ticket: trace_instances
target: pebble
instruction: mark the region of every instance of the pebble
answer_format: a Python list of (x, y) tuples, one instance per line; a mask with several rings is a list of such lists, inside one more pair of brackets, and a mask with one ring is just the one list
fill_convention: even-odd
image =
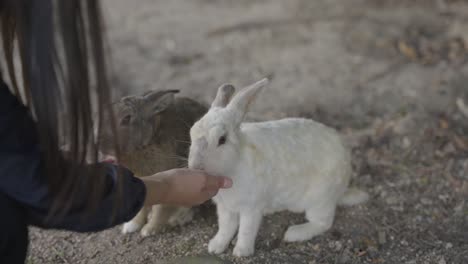
[(448, 202), (450, 197), (449, 195), (445, 194), (440, 194), (442, 195), (438, 195), (438, 197), (441, 201), (446, 202)]
[(385, 200), (387, 204), (391, 204), (389, 205), (396, 204), (398, 202), (398, 198), (393, 196), (391, 197), (389, 197)]
[(403, 148), (407, 149), (408, 148), (411, 146), (411, 142), (408, 137), (404, 137), (402, 141), (402, 144)]
[(338, 263), (343, 264), (350, 263), (351, 259), (350, 254), (350, 252), (346, 251), (344, 251), (342, 255), (340, 257), (338, 261)]
[(340, 241), (336, 241), (334, 247), (336, 251), (340, 251), (342, 248), (342, 243)]
[(371, 258), (375, 258), (378, 254), (378, 249), (376, 247), (372, 246), (371, 246), (367, 248), (367, 252)]
[(438, 264), (447, 264), (447, 263), (444, 257), (441, 257), (438, 262)]
[(432, 200), (431, 200), (427, 198), (422, 198), (421, 201), (422, 204), (427, 205), (432, 205), (433, 204)]
[(382, 245), (386, 243), (386, 235), (385, 231), (382, 231), (382, 230), (378, 232), (378, 242), (381, 246)]
[(318, 244), (316, 244), (312, 246), (312, 249), (315, 251), (319, 251), (320, 249), (320, 245)]
[(223, 260), (218, 257), (214, 256), (187, 256), (189, 257), (185, 257), (177, 258), (166, 263), (169, 264), (227, 264), (231, 263)]

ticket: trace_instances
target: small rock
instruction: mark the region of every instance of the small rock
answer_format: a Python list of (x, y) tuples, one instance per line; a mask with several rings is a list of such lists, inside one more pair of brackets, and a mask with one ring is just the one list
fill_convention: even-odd
[(406, 149), (410, 147), (411, 146), (411, 142), (408, 137), (404, 137), (402, 141), (402, 147)]
[(346, 251), (345, 250), (338, 260), (338, 263), (345, 264), (350, 263), (351, 261), (350, 252)]
[(432, 205), (433, 204), (432, 200), (431, 200), (427, 198), (422, 198), (421, 201), (422, 204), (427, 205)]
[(312, 249), (315, 251), (319, 251), (320, 249), (320, 245), (318, 244), (316, 244), (312, 246)]
[(340, 251), (342, 248), (342, 243), (339, 241), (335, 241), (334, 249), (337, 251)]
[(394, 206), (390, 207), (392, 210), (400, 212), (402, 212), (406, 209), (402, 206), (404, 205), (400, 205), (398, 206)]
[(461, 213), (463, 211), (464, 205), (465, 202), (463, 200), (461, 203), (457, 205), (454, 209), (457, 214)]
[(188, 257), (184, 257), (175, 259), (167, 263), (170, 264), (225, 264), (230, 263), (215, 256), (190, 256)]
[(444, 257), (441, 257), (438, 262), (438, 264), (446, 264), (447, 263)]
[(447, 243), (445, 247), (447, 248), (445, 249), (449, 249), (453, 248), (453, 244), (451, 243)]
[(166, 39), (164, 42), (164, 45), (167, 50), (171, 51), (175, 50), (175, 48), (176, 44), (174, 40), (170, 39)]
[(389, 198), (385, 199), (386, 203), (392, 205), (392, 204), (396, 204), (398, 202), (398, 198), (393, 196), (391, 197), (387, 197)]
[(379, 193), (382, 198), (386, 198), (388, 194), (388, 192), (386, 191), (382, 191)]
[(378, 249), (376, 247), (372, 246), (371, 246), (367, 248), (367, 251), (370, 257), (372, 258), (376, 257), (378, 253)]
[(446, 202), (449, 200), (450, 196), (446, 194), (441, 195), (443, 194), (439, 195), (438, 197), (441, 201)]
[(382, 231), (378, 231), (378, 242), (381, 246), (382, 245), (386, 243), (386, 235), (385, 231), (381, 230)]

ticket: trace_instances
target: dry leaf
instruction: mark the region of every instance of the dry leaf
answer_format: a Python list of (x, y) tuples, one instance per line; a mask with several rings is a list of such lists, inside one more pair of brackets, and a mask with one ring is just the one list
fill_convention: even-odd
[(467, 151), (468, 149), (468, 140), (457, 135), (454, 135), (453, 138), (453, 142), (455, 143), (456, 147), (462, 150)]
[(468, 106), (465, 104), (463, 99), (461, 98), (457, 98), (456, 103), (457, 106), (459, 111), (466, 117), (468, 118)]
[(401, 53), (407, 57), (413, 60), (416, 60), (417, 58), (417, 53), (415, 49), (407, 44), (403, 41), (400, 40), (398, 43), (398, 48)]
[(449, 125), (447, 120), (443, 119), (439, 119), (439, 124), (440, 128), (444, 129), (444, 130), (448, 129)]

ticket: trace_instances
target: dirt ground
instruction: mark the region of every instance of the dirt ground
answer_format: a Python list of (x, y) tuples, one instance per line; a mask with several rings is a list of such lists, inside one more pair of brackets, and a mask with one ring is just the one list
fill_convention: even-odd
[[(232, 257), (232, 247), (220, 257), (226, 263), (350, 263), (429, 264), (468, 263), (468, 118), (456, 105), (457, 98), (468, 102), (468, 1), (430, 0), (212, 0), (171, 1), (153, 0), (106, 0), (105, 7), (109, 28), (110, 45), (113, 51), (114, 84), (124, 95), (151, 89), (181, 89), (183, 94), (209, 103), (220, 83), (231, 82), (240, 87), (268, 75), (273, 80), (253, 108), (253, 114), (263, 119), (297, 116), (309, 117), (335, 127), (348, 137), (353, 148), (355, 176), (354, 184), (370, 192), (371, 200), (365, 205), (338, 209), (334, 225), (331, 230), (307, 242), (288, 244), (281, 240), (287, 226), (303, 221), (302, 216), (288, 213), (275, 214), (266, 218), (259, 233), (254, 257), (238, 259)], [(31, 242), (28, 263), (165, 263), (177, 257), (205, 255), (208, 241), (216, 232), (216, 219), (213, 206), (198, 209), (194, 222), (145, 239), (138, 235), (122, 235), (119, 227), (99, 233), (82, 234), (31, 229)]]

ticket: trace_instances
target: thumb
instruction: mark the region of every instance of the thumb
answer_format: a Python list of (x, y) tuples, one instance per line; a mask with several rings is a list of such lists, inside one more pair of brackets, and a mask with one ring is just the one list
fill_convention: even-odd
[(231, 179), (227, 177), (221, 176), (223, 177), (219, 177), (220, 179), (220, 183), (221, 181), (220, 185), (217, 185), (221, 188), (227, 189), (232, 187), (233, 184), (232, 179)]
[(207, 181), (204, 188), (206, 190), (217, 190), (221, 188), (230, 188), (232, 185), (232, 180), (229, 178), (222, 176), (208, 176)]

